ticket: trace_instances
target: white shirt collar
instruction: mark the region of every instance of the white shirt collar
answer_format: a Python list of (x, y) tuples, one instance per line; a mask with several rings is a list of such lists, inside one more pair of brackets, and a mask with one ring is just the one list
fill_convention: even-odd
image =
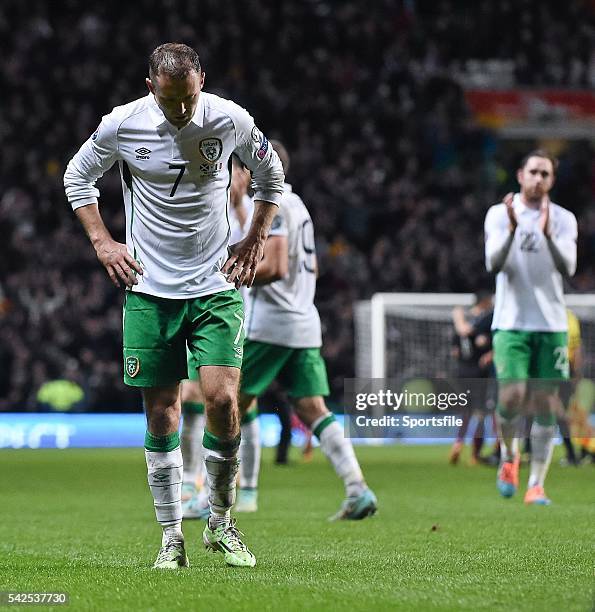
[(204, 93), (201, 91), (199, 98), (198, 104), (194, 114), (191, 120), (191, 122), (195, 123), (198, 127), (203, 127), (205, 114), (206, 111), (204, 101)]
[(520, 214), (526, 211), (533, 213), (540, 213), (539, 209), (534, 209), (527, 206), (522, 200), (520, 193), (515, 193), (513, 201), (513, 207), (515, 211)]
[[(150, 114), (155, 126), (158, 127), (168, 122), (163, 112), (157, 103), (153, 94), (149, 92), (148, 96)], [(198, 104), (190, 123), (193, 123), (199, 127), (203, 127), (205, 112), (203, 93), (201, 91)]]

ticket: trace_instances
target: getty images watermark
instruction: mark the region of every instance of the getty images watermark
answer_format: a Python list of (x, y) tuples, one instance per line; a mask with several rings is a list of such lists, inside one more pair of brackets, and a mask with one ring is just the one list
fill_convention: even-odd
[(476, 408), (485, 410), (489, 409), (488, 388), (487, 380), (454, 380), (418, 379), (402, 382), (386, 379), (345, 379), (345, 431), (347, 436), (358, 438), (403, 438), (407, 437), (442, 438), (456, 438), (459, 429), (463, 423), (465, 416)]
[(486, 436), (493, 439), (492, 417), (500, 390), (503, 402), (512, 397), (523, 398), (519, 406), (512, 402), (507, 418), (516, 428), (516, 437), (524, 437), (531, 421), (538, 415), (548, 416), (552, 422), (566, 428), (572, 437), (584, 439), (588, 447), (595, 438), (595, 380), (583, 379), (578, 382), (558, 379), (496, 380), (492, 378), (468, 379), (436, 379), (414, 378), (406, 380), (353, 378), (345, 380), (345, 432), (347, 436), (357, 438), (427, 438), (456, 439), (463, 424), (473, 418), (485, 425)]

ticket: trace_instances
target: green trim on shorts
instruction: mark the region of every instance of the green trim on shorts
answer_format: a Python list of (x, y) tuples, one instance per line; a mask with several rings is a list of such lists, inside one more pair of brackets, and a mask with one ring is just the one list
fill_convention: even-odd
[(257, 406), (254, 406), (254, 407), (250, 409), (245, 413), (241, 419), (240, 424), (242, 425), (246, 425), (258, 418), (259, 414)]
[(241, 368), (242, 363), (244, 332), (244, 310), (243, 301), (238, 291), (231, 289), (205, 296), (186, 299), (169, 299), (128, 291), (125, 298), (123, 319), (124, 327), (124, 381), (127, 385), (141, 387), (169, 386), (188, 378), (187, 347), (192, 356), (195, 369), (207, 365)]
[(146, 450), (154, 452), (171, 452), (180, 446), (180, 441), (179, 434), (177, 431), (171, 434), (164, 436), (157, 436), (151, 433), (147, 430), (145, 434), (144, 446)]
[(239, 448), (240, 442), (240, 435), (233, 439), (228, 441), (224, 441), (220, 438), (210, 432), (205, 427), (203, 437), (203, 445), (206, 449), (222, 452), (235, 452)]
[(186, 401), (182, 403), (182, 410), (184, 414), (204, 414), (205, 410), (204, 403), (198, 402)]
[(329, 387), (325, 363), (320, 353), (320, 348), (291, 348), (247, 339), (244, 344), (244, 357), (242, 369), (242, 377), (240, 389), (243, 394), (258, 397), (262, 395), (274, 380), (278, 380), (287, 390), (290, 396), (295, 398), (323, 396), (329, 395)]
[(330, 414), (324, 418), (316, 427), (313, 431), (313, 435), (320, 439), (320, 435), (324, 429), (325, 429), (331, 424), (336, 421), (335, 414)]

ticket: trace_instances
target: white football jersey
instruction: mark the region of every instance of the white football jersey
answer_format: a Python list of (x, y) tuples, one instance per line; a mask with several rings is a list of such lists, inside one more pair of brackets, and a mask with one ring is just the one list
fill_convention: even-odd
[(314, 304), (316, 285), (316, 258), (313, 225), (309, 212), (300, 197), (292, 191), (291, 185), (284, 184), (285, 191), (277, 215), (273, 220), (269, 236), (287, 236), (289, 264), (287, 277), (267, 285), (250, 288), (247, 302), (246, 329), (247, 339), (293, 348), (313, 348), (321, 346), (321, 327), (319, 314)]
[(231, 164), (230, 156), (234, 152), (252, 172), (252, 185), (256, 199), (279, 204), (283, 191), (283, 172), (279, 158), (246, 110), (235, 103), (202, 91), (193, 119), (180, 130), (168, 122), (151, 94), (115, 109), (103, 118), (97, 130), (69, 162), (64, 178), (66, 194), (73, 209), (96, 202), (99, 195), (94, 183), (117, 161), (120, 169), (126, 216), (126, 241), (128, 249), (145, 270), (132, 290), (166, 298), (186, 298), (202, 296), (233, 288), (220, 271), (228, 256), (227, 249), (231, 234), (228, 211)]
[(246, 217), (243, 227), (240, 223), (235, 209), (230, 204), (229, 211), (230, 223), (231, 231), (230, 244), (234, 244), (242, 240), (246, 235), (250, 227), (254, 209), (254, 201), (249, 195), (245, 194), (243, 197), (242, 204)]
[[(543, 233), (538, 226), (540, 211), (529, 208), (521, 201), (520, 194), (515, 194), (513, 205), (518, 224), (510, 250), (501, 271), (497, 274), (495, 304), (492, 329), (555, 332), (567, 330), (567, 317), (564, 297), (562, 276), (556, 267)], [(571, 264), (573, 274), (576, 263), (577, 220), (571, 212), (551, 202), (550, 207), (550, 227), (552, 239)], [(506, 240), (509, 235), (509, 221), (505, 204), (498, 204), (490, 208), (485, 218), (486, 262), (489, 271), (491, 256)]]

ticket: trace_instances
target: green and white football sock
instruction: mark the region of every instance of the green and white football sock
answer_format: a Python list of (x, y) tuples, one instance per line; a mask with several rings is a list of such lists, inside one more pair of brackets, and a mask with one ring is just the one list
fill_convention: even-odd
[(311, 429), (314, 435), (318, 437), (322, 451), (332, 464), (337, 474), (344, 482), (347, 497), (352, 498), (361, 495), (367, 488), (363, 475), (350, 440), (344, 436), (343, 429), (331, 413), (322, 416), (312, 423)]
[(260, 427), (257, 408), (249, 411), (242, 419), (241, 424), (241, 443), (239, 449), (239, 454), (241, 463), (240, 472), (240, 489), (256, 489), (258, 485), (258, 479), (259, 475), (261, 454), (260, 435)]
[(507, 415), (504, 410), (498, 407), (496, 414), (496, 418), (497, 430), (500, 441), (501, 455), (501, 463), (514, 461), (518, 454), (519, 448), (519, 430), (522, 420), (521, 415), (517, 414), (512, 416)]
[(535, 420), (532, 424), (530, 436), (531, 442), (531, 453), (530, 474), (528, 483), (528, 487), (539, 486), (543, 487), (554, 449), (554, 441), (556, 430), (556, 425), (544, 425)]
[(157, 521), (164, 529), (164, 538), (166, 529), (169, 536), (174, 537), (177, 533), (181, 537), (182, 506), (181, 497), (183, 463), (178, 431), (166, 436), (156, 436), (147, 431), (145, 435), (145, 454), (148, 473), (148, 482), (154, 500), (154, 504)]
[(183, 483), (185, 491), (189, 492), (196, 489), (197, 480), (204, 478), (204, 471), (202, 457), (202, 441), (205, 425), (204, 404), (197, 402), (185, 402), (182, 404), (183, 418), (181, 440), (182, 455), (184, 460), (184, 464)]
[(232, 440), (223, 440), (211, 433), (205, 428), (203, 439), (204, 455), (204, 460), (206, 471), (206, 479), (210, 490), (209, 499), (210, 512), (209, 525), (210, 529), (216, 529), (221, 526), (230, 525), (230, 510), (235, 502), (236, 492), (236, 478), (239, 467), (239, 460), (237, 456), (240, 443), (240, 436)]
[(174, 525), (163, 527), (162, 540), (162, 546), (166, 545), (167, 541), (173, 540), (184, 541), (184, 537), (181, 528), (181, 523), (177, 523)]
[(196, 495), (196, 502), (199, 507), (208, 507), (209, 503), (208, 499), (210, 494), (210, 490), (208, 480), (205, 476), (205, 478), (203, 485)]

